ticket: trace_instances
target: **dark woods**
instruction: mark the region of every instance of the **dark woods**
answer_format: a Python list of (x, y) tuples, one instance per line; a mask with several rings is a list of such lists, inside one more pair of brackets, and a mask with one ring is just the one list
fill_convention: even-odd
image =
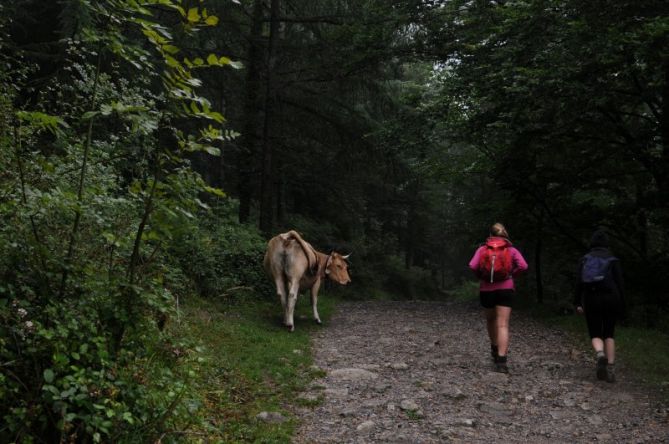
[(0, 5), (0, 351), (0, 437), (10, 439), (119, 441), (140, 433), (150, 439), (183, 425), (187, 402), (163, 389), (187, 378), (182, 370), (198, 356), (180, 356), (179, 366), (146, 369), (153, 356), (189, 347), (159, 328), (188, 294), (239, 301), (273, 294), (260, 268), (265, 238), (295, 228), (319, 249), (351, 253), (352, 296), (367, 297), (384, 291), (403, 298), (445, 297), (467, 277), (466, 261), (493, 221), (502, 220), (531, 264), (523, 292), (557, 308), (570, 301), (576, 263), (595, 227), (605, 227), (625, 271), (630, 323), (653, 327), (666, 326), (669, 297), (663, 277), (669, 265), (669, 7), (664, 1), (374, 1), (248, 0), (244, 1), (124, 0), (47, 2), (22, 0)]

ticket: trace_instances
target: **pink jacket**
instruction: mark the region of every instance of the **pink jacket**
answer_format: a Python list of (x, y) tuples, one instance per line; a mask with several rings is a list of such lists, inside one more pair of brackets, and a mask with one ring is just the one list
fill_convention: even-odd
[[(517, 276), (520, 273), (525, 271), (529, 268), (527, 263), (519, 251), (510, 245), (509, 250), (511, 254), (513, 264), (512, 277), (506, 280), (492, 283), (486, 280), (480, 280), (480, 291), (485, 292), (503, 289), (515, 289), (513, 277)], [(478, 277), (478, 271), (480, 256), (487, 246), (483, 245), (478, 248), (469, 263), (469, 267)]]

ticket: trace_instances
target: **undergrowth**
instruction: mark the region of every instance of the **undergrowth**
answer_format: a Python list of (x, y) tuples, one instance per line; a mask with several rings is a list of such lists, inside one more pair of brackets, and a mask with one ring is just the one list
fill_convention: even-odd
[[(312, 367), (309, 334), (320, 329), (311, 318), (311, 309), (308, 297), (300, 296), (296, 308), (296, 331), (290, 334), (281, 324), (281, 306), (273, 297), (269, 300), (247, 300), (232, 304), (209, 299), (193, 298), (182, 308), (180, 320), (171, 326), (172, 334), (179, 334), (198, 342), (201, 359), (198, 370), (192, 374), (190, 393), (196, 407), (192, 424), (185, 430), (173, 434), (174, 441), (197, 442), (237, 442), (276, 443), (289, 442), (297, 424), (291, 413), (291, 407), (298, 404), (297, 395), (322, 373)], [(334, 306), (334, 299), (322, 295), (319, 301), (319, 312), (326, 323)], [(255, 416), (264, 411), (281, 413), (288, 421), (273, 424), (258, 420)]]

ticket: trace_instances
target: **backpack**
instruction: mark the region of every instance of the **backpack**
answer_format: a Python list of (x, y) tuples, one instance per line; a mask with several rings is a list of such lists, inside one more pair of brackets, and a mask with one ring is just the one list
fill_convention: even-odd
[(481, 278), (487, 280), (491, 283), (509, 279), (511, 275), (513, 263), (510, 248), (510, 243), (505, 239), (497, 237), (490, 237), (485, 244), (485, 250), (481, 252), (479, 263), (479, 273)]
[(594, 286), (604, 283), (608, 273), (612, 261), (617, 259), (613, 256), (602, 257), (590, 254), (586, 254), (583, 259), (581, 271), (581, 282)]

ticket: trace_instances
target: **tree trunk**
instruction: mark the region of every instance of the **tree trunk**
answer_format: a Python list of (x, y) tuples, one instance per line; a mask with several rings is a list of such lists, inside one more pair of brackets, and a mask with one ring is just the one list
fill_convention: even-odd
[(661, 160), (659, 168), (659, 173), (655, 177), (658, 182), (658, 188), (660, 199), (660, 205), (665, 208), (669, 207), (669, 176), (669, 63), (664, 63), (664, 84), (662, 94), (662, 107), (660, 127), (663, 143)]
[(282, 174), (280, 174), (279, 181), (277, 188), (277, 195), (276, 216), (277, 220), (281, 225), (285, 220), (286, 207), (285, 198), (286, 194), (285, 189), (285, 179)]
[(538, 304), (543, 304), (544, 297), (544, 293), (542, 277), (542, 264), (541, 259), (543, 244), (542, 246), (543, 228), (544, 210), (542, 207), (537, 222), (537, 227), (535, 248), (534, 261), (536, 284), (536, 295)]
[(275, 94), (274, 79), (274, 70), (276, 63), (276, 44), (278, 39), (279, 27), (279, 22), (278, 18), (280, 6), (280, 0), (271, 0), (270, 19), (270, 30), (268, 46), (268, 59), (265, 83), (266, 89), (263, 134), (262, 171), (259, 228), (264, 234), (270, 234), (273, 226), (274, 179), (272, 158), (273, 152), (273, 148), (271, 140), (271, 127), (274, 115)]
[(404, 243), (405, 245), (405, 269), (409, 270), (414, 263), (414, 256), (415, 252), (414, 245), (415, 214), (415, 205), (412, 203), (409, 208), (408, 212)]
[(250, 215), (251, 201), (253, 197), (254, 179), (257, 151), (257, 143), (256, 130), (259, 119), (260, 107), (259, 102), (260, 98), (258, 93), (260, 82), (260, 61), (262, 44), (263, 0), (255, 0), (254, 4), (247, 56), (246, 79), (246, 94), (244, 108), (244, 120), (238, 164), (239, 178), (238, 188), (239, 204), (239, 222), (244, 223), (249, 221)]

